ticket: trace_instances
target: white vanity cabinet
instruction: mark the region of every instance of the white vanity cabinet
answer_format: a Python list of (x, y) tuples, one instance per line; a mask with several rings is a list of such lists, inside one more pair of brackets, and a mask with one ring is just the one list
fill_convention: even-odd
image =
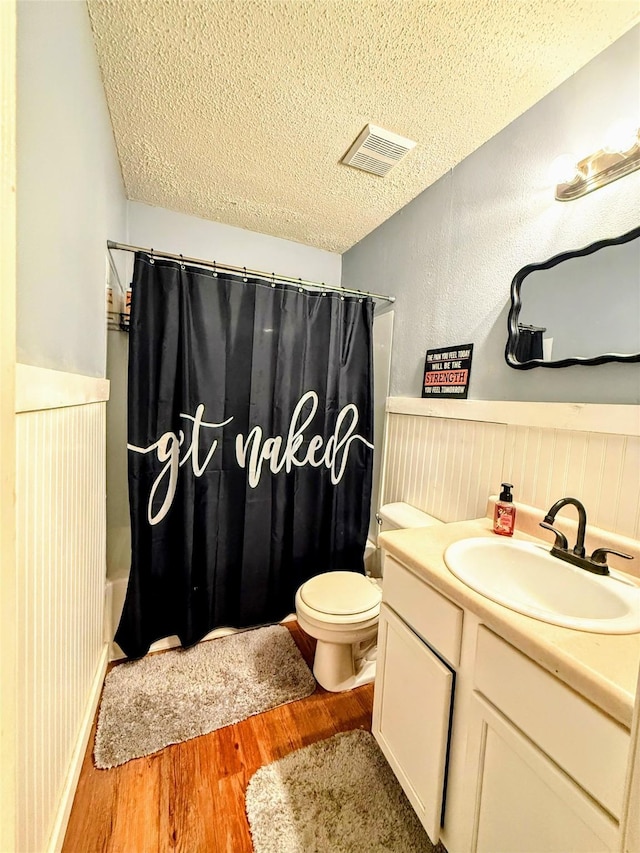
[(470, 710), (468, 778), (471, 783), (469, 802), (472, 808), (473, 826), (470, 850), (479, 853), (589, 853), (617, 850), (618, 826), (604, 811), (594, 804), (580, 787), (512, 724), (478, 695), (474, 695)]
[(473, 818), (470, 849), (479, 853), (596, 853), (616, 850), (619, 842), (619, 818), (622, 808), (624, 779), (630, 732), (482, 625), (478, 629), (473, 681), (474, 688), (469, 707), (465, 799)]
[(449, 853), (602, 853), (619, 849), (626, 766), (630, 739), (629, 730), (497, 634), (497, 624), (490, 627), (466, 603), (464, 608), (441, 593), (386, 552), (372, 731), (432, 841), (442, 840)]
[[(439, 840), (453, 694), (454, 674), (451, 664), (459, 660), (462, 625), (462, 610), (430, 588), (395, 561), (387, 557), (378, 638), (378, 656), (373, 715), (373, 733), (432, 841)], [(430, 649), (425, 636), (430, 626), (430, 639), (438, 638)]]

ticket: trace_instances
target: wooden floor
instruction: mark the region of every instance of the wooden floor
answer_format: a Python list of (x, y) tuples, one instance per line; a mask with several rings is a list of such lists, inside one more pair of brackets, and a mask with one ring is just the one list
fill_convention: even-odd
[[(244, 807), (244, 795), (248, 781), (257, 769), (299, 748), (342, 731), (360, 728), (370, 730), (374, 685), (367, 685), (345, 693), (329, 693), (319, 686), (311, 696), (186, 742), (168, 747), (150, 757), (137, 759), (110, 770), (96, 770), (92, 758), (95, 723), (84, 761), (63, 848), (63, 853), (93, 853), (98, 850), (113, 853), (164, 853), (169, 850), (184, 853), (252, 853), (252, 845)], [(304, 634), (295, 622), (286, 623), (307, 662), (312, 663), (315, 642)]]

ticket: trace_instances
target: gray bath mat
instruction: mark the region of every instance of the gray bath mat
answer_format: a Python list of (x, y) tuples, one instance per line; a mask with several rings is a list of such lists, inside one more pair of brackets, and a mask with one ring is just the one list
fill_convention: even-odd
[(434, 849), (370, 732), (357, 730), (340, 734), (296, 751), (280, 760), (259, 769), (250, 780), (246, 794), (246, 807), (255, 853), (433, 853)]
[(240, 721), (256, 714), (314, 693), (316, 683), (289, 632), (284, 626), (270, 626), (203, 642), (188, 650), (168, 651), (114, 667), (106, 679), (99, 713), (94, 752), (95, 765), (102, 769), (113, 767), (135, 758), (151, 754), (171, 744), (184, 741)]

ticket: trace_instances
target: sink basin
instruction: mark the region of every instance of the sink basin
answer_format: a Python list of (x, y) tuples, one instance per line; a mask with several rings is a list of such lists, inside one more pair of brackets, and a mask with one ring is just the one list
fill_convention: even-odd
[(596, 633), (621, 634), (640, 632), (640, 588), (624, 575), (613, 570), (609, 576), (598, 576), (550, 555), (549, 546), (525, 541), (483, 538), (462, 539), (448, 547), (444, 554), (445, 563), (457, 578), (480, 594), (508, 608), (548, 623)]

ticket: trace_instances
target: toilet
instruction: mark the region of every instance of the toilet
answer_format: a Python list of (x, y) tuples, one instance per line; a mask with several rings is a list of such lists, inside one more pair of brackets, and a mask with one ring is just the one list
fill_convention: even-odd
[[(341, 692), (373, 681), (375, 677), (377, 630), (382, 592), (380, 579), (349, 571), (332, 571), (315, 576), (303, 584), (297, 591), (295, 601), (297, 619), (300, 626), (307, 634), (317, 640), (313, 671), (317, 682), (329, 692)], [(382, 507), (377, 515), (381, 531), (412, 527), (423, 527), (442, 524), (439, 520), (403, 502), (396, 502)], [(372, 544), (367, 542), (369, 556)]]

